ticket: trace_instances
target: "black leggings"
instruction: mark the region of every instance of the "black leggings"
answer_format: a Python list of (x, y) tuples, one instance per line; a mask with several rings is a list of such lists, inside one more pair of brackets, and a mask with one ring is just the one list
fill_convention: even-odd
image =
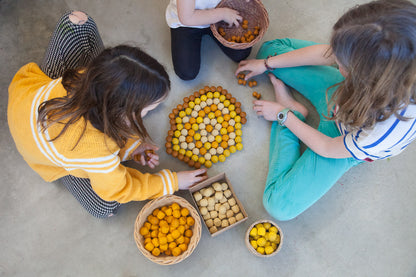
[[(67, 12), (60, 19), (52, 36), (41, 66), (43, 72), (53, 79), (61, 77), (64, 72), (68, 69), (73, 69), (80, 66), (85, 66), (101, 52), (104, 48), (98, 29), (93, 19), (88, 16), (88, 20), (84, 23), (80, 25), (75, 24), (70, 21), (69, 16), (72, 12)], [(59, 179), (86, 210), (95, 217), (104, 218), (115, 214), (121, 204), (115, 201), (107, 201), (101, 198), (94, 192), (89, 179), (81, 178), (69, 175)]]
[(187, 80), (193, 80), (198, 74), (200, 69), (201, 57), (201, 43), (203, 35), (208, 35), (212, 37), (217, 44), (227, 56), (235, 62), (239, 62), (247, 58), (251, 51), (251, 47), (246, 49), (239, 50), (226, 47), (219, 42), (214, 36), (209, 28), (196, 28), (180, 27), (178, 28), (171, 28), (171, 45), (172, 59), (175, 72), (180, 79)]

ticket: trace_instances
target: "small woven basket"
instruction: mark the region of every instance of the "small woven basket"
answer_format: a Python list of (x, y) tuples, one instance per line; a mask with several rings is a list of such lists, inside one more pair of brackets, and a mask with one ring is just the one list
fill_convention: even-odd
[[(268, 220), (260, 220), (255, 222), (247, 229), (245, 237), (245, 242), (246, 246), (250, 252), (254, 255), (258, 257), (266, 258), (271, 257), (275, 255), (280, 251), (283, 241), (283, 234), (280, 228), (277, 224), (272, 221)], [(250, 243), (249, 238), (249, 234), (252, 228), (259, 223), (269, 223), (273, 226), (274, 226), (278, 229), (278, 233), (280, 236), (280, 242), (276, 250), (272, 253), (268, 255), (263, 255), (257, 252), (256, 249), (254, 249)]]
[[(153, 200), (147, 203), (141, 210), (136, 219), (135, 223), (134, 234), (134, 238), (137, 246), (143, 255), (151, 261), (161, 265), (170, 265), (178, 263), (190, 256), (196, 247), (200, 239), (201, 235), (201, 223), (200, 218), (198, 213), (192, 205), (186, 200), (184, 198), (173, 195), (167, 195)], [(178, 256), (167, 256), (162, 254), (157, 257), (152, 255), (149, 251), (144, 248), (144, 237), (139, 233), (140, 229), (143, 225), (147, 218), (153, 211), (155, 209), (166, 205), (170, 205), (175, 202), (177, 203), (182, 207), (189, 209), (189, 214), (195, 219), (195, 223), (192, 227), (193, 234), (188, 245), (188, 249)]]
[[(217, 6), (217, 8), (222, 7), (227, 7), (238, 11), (243, 18), (243, 20), (248, 20), (249, 26), (247, 30), (245, 30), (240, 27), (236, 28), (235, 26), (229, 27), (227, 23), (223, 21), (218, 22), (210, 25), (211, 30), (216, 39), (222, 44), (227, 47), (234, 49), (245, 49), (251, 47), (261, 40), (265, 33), (269, 25), (269, 20), (267, 11), (261, 1), (257, 0), (250, 0), (247, 2), (244, 0), (222, 0)], [(218, 29), (220, 27), (224, 28), (227, 38), (234, 36), (242, 36), (246, 31), (251, 30), (253, 33), (255, 25), (260, 27), (259, 34), (251, 42), (243, 43), (231, 42), (219, 34)]]

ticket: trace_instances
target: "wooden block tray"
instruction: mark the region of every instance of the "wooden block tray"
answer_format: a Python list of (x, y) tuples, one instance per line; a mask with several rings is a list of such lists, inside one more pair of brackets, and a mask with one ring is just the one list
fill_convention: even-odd
[[(236, 195), (234, 190), (230, 181), (224, 173), (221, 173), (202, 182), (197, 184), (190, 188), (190, 193), (198, 212), (201, 217), (204, 224), (203, 224), (211, 235), (213, 237), (218, 235), (234, 227), (248, 219), (248, 216), (241, 202)], [(225, 190), (223, 191), (225, 199), (217, 200), (214, 207), (218, 207), (219, 209), (208, 206), (201, 206), (200, 200), (195, 199), (196, 193), (200, 192), (200, 193), (212, 186), (214, 183), (227, 184), (229, 192), (225, 193)], [(228, 211), (233, 211), (233, 215), (229, 217), (222, 214), (220, 216), (220, 211), (223, 204), (226, 209), (227, 213), (232, 214)], [(218, 223), (218, 220), (221, 220), (221, 226), (211, 225), (210, 219), (214, 222)], [(201, 196), (208, 201), (208, 198), (214, 198), (214, 196)], [(207, 208), (209, 216), (206, 213), (203, 208)], [(213, 231), (212, 226), (216, 227), (216, 231)], [(219, 216), (215, 218), (211, 215), (216, 215), (215, 214)], [(229, 203), (235, 203), (232, 207)], [(227, 227), (225, 220), (229, 222)], [(231, 195), (227, 197), (225, 195), (229, 195), (231, 191)], [(231, 219), (231, 217), (234, 217), (235, 221)], [(231, 201), (232, 197), (235, 201)], [(236, 204), (238, 209), (234, 207)]]

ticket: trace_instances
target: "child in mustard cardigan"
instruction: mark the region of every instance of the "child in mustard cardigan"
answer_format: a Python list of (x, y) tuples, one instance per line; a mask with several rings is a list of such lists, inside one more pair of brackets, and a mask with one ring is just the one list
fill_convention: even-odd
[(58, 24), (41, 67), (32, 62), (23, 66), (14, 77), (9, 88), (8, 121), (10, 130), (19, 151), (30, 166), (45, 180), (49, 182), (60, 179), (86, 209), (93, 215), (100, 218), (113, 215), (122, 203), (147, 199), (173, 193), (179, 189), (186, 189), (193, 184), (206, 178), (204, 169), (176, 173), (166, 169), (156, 174), (141, 173), (135, 169), (123, 166), (121, 162), (132, 158), (137, 155), (141, 164), (153, 168), (159, 164), (159, 156), (145, 150), (157, 150), (156, 146), (148, 142), (149, 136), (141, 119), (150, 111), (156, 108), (165, 98), (170, 89), (170, 80), (163, 66), (140, 49), (123, 45), (112, 48), (104, 49), (94, 21), (84, 13), (75, 11), (64, 15)]

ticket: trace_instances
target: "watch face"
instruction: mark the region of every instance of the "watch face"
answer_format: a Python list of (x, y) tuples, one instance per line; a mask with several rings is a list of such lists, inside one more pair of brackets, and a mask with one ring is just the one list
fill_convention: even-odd
[(281, 121), (284, 117), (284, 115), (280, 113), (279, 112), (278, 117)]

